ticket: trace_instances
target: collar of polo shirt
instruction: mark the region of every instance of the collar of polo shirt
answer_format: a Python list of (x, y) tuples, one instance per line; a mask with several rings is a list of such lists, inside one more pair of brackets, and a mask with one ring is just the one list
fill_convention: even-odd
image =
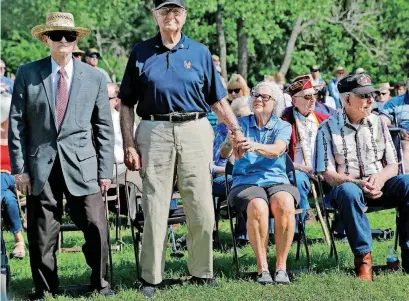
[[(347, 126), (351, 127), (355, 129), (355, 128), (351, 122), (350, 121), (345, 111), (345, 109), (341, 110), (343, 111), (338, 112), (338, 122), (341, 127), (346, 126)], [(361, 120), (360, 125), (365, 125), (369, 126), (373, 124), (372, 123), (370, 119), (376, 115), (371, 114), (370, 115)]]
[[(178, 49), (189, 49), (190, 45), (189, 43), (189, 39), (182, 32), (181, 34), (181, 38), (177, 45), (171, 50), (175, 51)], [(154, 47), (157, 49), (166, 48), (168, 51), (169, 49), (164, 46), (162, 40), (161, 35), (162, 34), (158, 33), (155, 38), (155, 39)]]
[[(269, 129), (269, 130), (273, 129), (275, 125), (279, 120), (273, 113), (269, 120), (264, 127), (265, 128)], [(249, 115), (249, 126), (252, 127), (257, 127), (256, 119), (254, 114), (250, 114), (252, 115)]]

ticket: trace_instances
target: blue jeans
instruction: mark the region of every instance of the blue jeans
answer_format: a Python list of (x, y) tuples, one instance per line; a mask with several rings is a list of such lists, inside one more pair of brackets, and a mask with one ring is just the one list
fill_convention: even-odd
[[(307, 174), (301, 171), (297, 170), (294, 172), (296, 173), (297, 187), (300, 193), (300, 201), (299, 208), (304, 210), (301, 214), (301, 217), (304, 225), (305, 225), (306, 213), (307, 209), (311, 209), (308, 200), (308, 195), (311, 189), (311, 185), (310, 180)], [(295, 233), (298, 233), (298, 219), (300, 218), (299, 214), (296, 218)], [(292, 184), (294, 184), (294, 178), (292, 172), (289, 176), (289, 179)]]
[(10, 223), (10, 230), (13, 235), (21, 231), (22, 231), (22, 224), (20, 218), (19, 209), (16, 196), (14, 192), (15, 186), (14, 177), (6, 173), (1, 172), (1, 185), (0, 204), (4, 201), (5, 208), (5, 212), (8, 216)]
[[(335, 200), (335, 207), (337, 207), (344, 225), (346, 234), (353, 253), (357, 255), (362, 255), (372, 251), (372, 242), (371, 231), (368, 219), (364, 211), (367, 201), (370, 206), (373, 200), (365, 200), (361, 188), (357, 185), (351, 182), (347, 182), (332, 189), (328, 196), (330, 199)], [(401, 250), (409, 250), (409, 174), (394, 176), (386, 182), (382, 191), (384, 194), (380, 200), (376, 200), (377, 204), (386, 204), (396, 206), (399, 212), (399, 222), (398, 227)]]

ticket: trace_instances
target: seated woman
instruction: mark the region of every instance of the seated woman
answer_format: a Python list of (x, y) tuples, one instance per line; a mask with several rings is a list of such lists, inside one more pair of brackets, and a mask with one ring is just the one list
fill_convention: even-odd
[(24, 258), (25, 254), (25, 248), (24, 239), (22, 233), (22, 224), (20, 218), (19, 209), (15, 193), (14, 177), (10, 173), (10, 161), (8, 149), (8, 141), (7, 137), (8, 131), (8, 117), (11, 101), (11, 95), (3, 91), (2, 90), (0, 105), (0, 116), (1, 130), (0, 135), (1, 159), (0, 163), (1, 183), (0, 204), (4, 202), (5, 212), (10, 223), (10, 230), (14, 236), (15, 242), (15, 247), (12, 253), (13, 257), (18, 258)]
[[(276, 247), (276, 264), (275, 283), (289, 283), (289, 278), (286, 272), (286, 262), (293, 238), (295, 226), (295, 205), (299, 202), (300, 196), (297, 188), (291, 185), (286, 173), (285, 159), (285, 152), (289, 142), (292, 129), (290, 124), (281, 120), (274, 115), (277, 100), (282, 94), (277, 84), (269, 82), (262, 82), (257, 85), (252, 92), (250, 106), (254, 114), (240, 118), (239, 122), (245, 137), (238, 145), (238, 152), (243, 154), (242, 158), (236, 159), (233, 172), (233, 180), (232, 189), (229, 195), (229, 203), (236, 207), (237, 212), (242, 212), (247, 215), (247, 229), (250, 243), (254, 251), (257, 262), (257, 281), (261, 284), (273, 283), (267, 261), (268, 232), (269, 216), (271, 212), (275, 219), (274, 232)], [(223, 144), (222, 153), (223, 158), (232, 150), (231, 142), (227, 141)], [(229, 139), (234, 140), (234, 133), (230, 133)]]
[[(212, 169), (213, 181), (213, 194), (218, 195), (224, 195), (226, 191), (224, 174), (227, 158), (221, 157), (220, 152), (220, 147), (224, 140), (227, 138), (228, 132), (227, 126), (223, 123), (219, 123), (216, 128), (215, 135), (213, 150), (213, 165)], [(231, 105), (232, 110), (236, 117), (248, 116), (251, 112), (248, 101), (249, 96), (244, 96), (236, 99)]]

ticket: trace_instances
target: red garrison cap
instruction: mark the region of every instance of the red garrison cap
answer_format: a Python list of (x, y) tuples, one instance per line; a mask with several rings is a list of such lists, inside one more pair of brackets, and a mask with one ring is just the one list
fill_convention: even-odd
[(301, 91), (304, 90), (311, 88), (313, 88), (313, 86), (310, 75), (301, 75), (303, 76), (299, 76), (292, 80), (292, 81), (290, 85), (287, 90), (287, 93), (291, 95), (292, 96)]

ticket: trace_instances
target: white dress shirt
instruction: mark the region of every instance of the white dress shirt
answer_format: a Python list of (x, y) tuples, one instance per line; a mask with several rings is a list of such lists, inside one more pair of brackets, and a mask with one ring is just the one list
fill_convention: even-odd
[[(315, 146), (315, 142), (318, 130), (318, 122), (314, 115), (310, 114), (306, 117), (297, 112), (294, 117), (298, 119), (298, 129), (300, 137), (302, 137), (302, 144), (304, 148), (305, 153), (305, 157), (307, 161), (306, 164), (307, 166), (312, 167), (312, 159), (314, 152)], [(301, 146), (300, 141), (297, 141), (296, 153), (294, 162), (297, 164), (305, 164), (302, 150)]]
[[(56, 95), (57, 87), (59, 76), (58, 72), (61, 68), (55, 61), (51, 56), (52, 74), (53, 92), (53, 96), (54, 102), (55, 104), (56, 99)], [(69, 62), (64, 68), (65, 72), (66, 72), (68, 88), (68, 95), (70, 95), (70, 90), (72, 82), (74, 70), (73, 61), (72, 57)]]

